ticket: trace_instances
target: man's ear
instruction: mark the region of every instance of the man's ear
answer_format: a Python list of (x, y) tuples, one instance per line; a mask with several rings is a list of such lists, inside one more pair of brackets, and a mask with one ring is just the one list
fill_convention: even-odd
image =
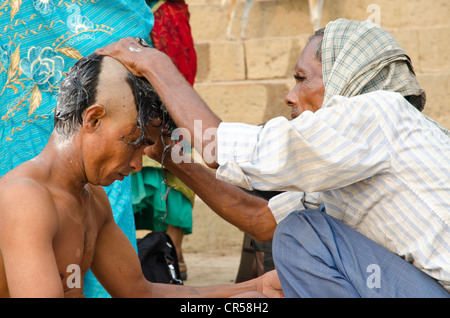
[(83, 121), (83, 129), (90, 131), (94, 131), (98, 129), (102, 123), (102, 119), (106, 116), (106, 111), (105, 107), (99, 104), (95, 104), (90, 106), (85, 110)]

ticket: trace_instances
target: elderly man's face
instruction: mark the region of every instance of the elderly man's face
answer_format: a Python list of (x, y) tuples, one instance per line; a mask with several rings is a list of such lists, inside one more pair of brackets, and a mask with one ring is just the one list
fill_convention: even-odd
[(290, 107), (292, 107), (291, 114), (292, 119), (296, 118), (302, 113), (307, 110), (314, 112), (321, 108), (323, 102), (325, 89), (323, 82), (321, 62), (316, 59), (314, 55), (318, 44), (321, 39), (320, 37), (316, 37), (303, 50), (294, 70), (294, 76), (296, 84), (292, 90), (287, 95), (285, 99), (286, 104)]

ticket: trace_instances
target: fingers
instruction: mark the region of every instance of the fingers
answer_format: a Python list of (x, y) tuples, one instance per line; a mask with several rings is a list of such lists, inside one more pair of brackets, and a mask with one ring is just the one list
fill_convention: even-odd
[(151, 47), (145, 40), (139, 37), (137, 37), (136, 40), (138, 40), (139, 44), (144, 47)]
[(140, 45), (138, 40), (136, 38), (130, 37), (125, 38), (121, 39), (118, 41), (110, 44), (106, 46), (101, 48), (97, 48), (94, 52), (95, 54), (102, 55), (113, 55), (114, 53), (118, 53), (122, 51), (125, 51), (125, 49), (129, 49), (130, 45), (134, 42), (134, 44), (137, 48)]
[(99, 48), (94, 51), (95, 54), (107, 56), (111, 57), (117, 60), (125, 66), (132, 73), (137, 76), (142, 76), (140, 68), (142, 67), (138, 61), (141, 60), (138, 55), (142, 50), (147, 49), (141, 45), (141, 41), (135, 38), (131, 37), (127, 37), (119, 40), (119, 41), (110, 44), (102, 48)]
[(126, 37), (128, 38), (123, 38), (116, 42), (110, 44), (102, 48), (98, 48), (95, 50), (95, 54), (104, 55), (110, 55), (113, 53), (117, 53), (121, 51), (141, 52), (143, 48), (151, 48), (151, 46), (143, 39), (139, 37)]
[(155, 146), (149, 146), (144, 148), (144, 154), (150, 158), (154, 160), (157, 160), (161, 158), (161, 156), (157, 150), (155, 150)]
[(155, 144), (145, 147), (144, 150), (143, 149), (145, 155), (146, 155), (150, 158), (161, 163), (161, 162), (165, 148), (160, 138), (157, 138), (157, 140), (155, 143)]
[[(166, 67), (176, 69), (170, 57), (147, 44), (147, 42), (141, 38), (132, 37), (128, 37), (119, 40), (104, 47), (96, 49), (94, 52), (95, 54), (109, 56), (117, 60), (127, 67), (134, 75), (141, 77), (147, 72), (145, 70), (157, 68), (163, 69)], [(163, 73), (166, 73), (164, 69)]]
[(276, 270), (273, 270), (266, 273), (262, 276), (264, 278), (263, 289), (263, 294), (271, 298), (273, 297), (277, 298), (280, 297), (284, 297), (284, 296), (278, 276)]

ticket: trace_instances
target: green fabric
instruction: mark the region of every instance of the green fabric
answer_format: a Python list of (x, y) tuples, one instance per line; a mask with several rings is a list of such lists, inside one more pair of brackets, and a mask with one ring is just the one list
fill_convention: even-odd
[[(195, 193), (180, 180), (167, 170), (165, 170), (165, 173), (166, 183), (180, 192), (188, 198), (193, 206), (194, 206)], [(161, 164), (145, 155), (144, 154), (142, 161), (142, 165), (146, 168), (150, 167), (160, 169), (164, 168)], [(140, 170), (137, 174), (141, 173)]]
[(157, 230), (166, 231), (167, 224), (181, 228), (185, 234), (192, 234), (192, 205), (190, 200), (179, 191), (175, 189), (171, 189), (167, 197), (167, 216), (166, 213), (166, 202), (163, 198), (167, 190), (167, 186), (163, 182), (162, 169), (150, 167), (145, 167), (138, 173), (131, 175), (132, 185), (132, 200), (135, 218), (136, 229)]

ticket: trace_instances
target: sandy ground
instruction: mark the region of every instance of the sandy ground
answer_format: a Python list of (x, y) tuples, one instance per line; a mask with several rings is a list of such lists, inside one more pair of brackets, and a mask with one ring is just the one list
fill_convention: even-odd
[(234, 253), (230, 255), (203, 253), (182, 253), (187, 266), (187, 279), (184, 283), (184, 285), (191, 286), (201, 286), (223, 284), (230, 284), (235, 282), (235, 281), (239, 266), (241, 257), (240, 253)]
[[(230, 251), (221, 250), (213, 253), (193, 252), (189, 252), (183, 251), (184, 260), (187, 266), (187, 280), (184, 281), (184, 285), (191, 286), (203, 286), (234, 283), (237, 275), (241, 259), (241, 251), (234, 249)], [(135, 232), (138, 238), (144, 237), (149, 231), (141, 230)]]

